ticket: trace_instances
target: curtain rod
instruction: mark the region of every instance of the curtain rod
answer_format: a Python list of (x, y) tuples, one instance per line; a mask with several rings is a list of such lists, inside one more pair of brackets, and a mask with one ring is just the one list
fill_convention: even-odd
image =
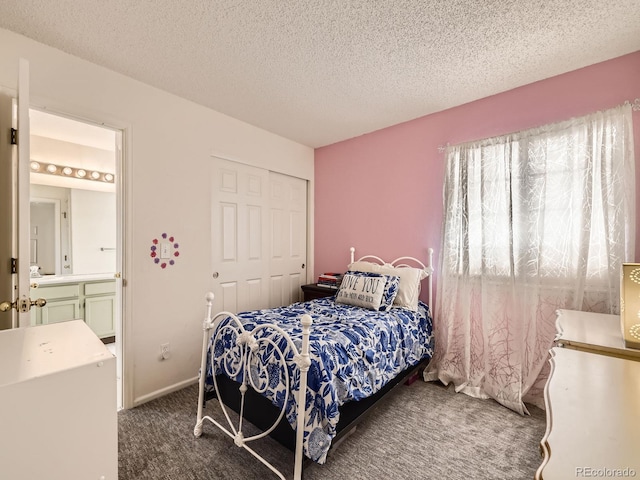
[(625, 101), (623, 105), (631, 105), (632, 110), (635, 111), (640, 111), (640, 98), (636, 98), (633, 102), (628, 101), (630, 100)]
[[(640, 96), (639, 98), (635, 98), (633, 101), (625, 100), (622, 105), (630, 105), (633, 112), (634, 111), (640, 111)], [(437, 146), (437, 149), (439, 153), (444, 153), (449, 145), (449, 143), (445, 143), (447, 144)]]

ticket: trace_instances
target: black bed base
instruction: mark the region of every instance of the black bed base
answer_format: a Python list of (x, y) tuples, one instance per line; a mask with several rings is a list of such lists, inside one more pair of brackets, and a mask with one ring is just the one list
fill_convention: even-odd
[[(330, 453), (334, 445), (340, 444), (340, 439), (351, 433), (355, 426), (365, 418), (379, 402), (397, 387), (420, 373), (427, 365), (430, 359), (428, 357), (415, 366), (404, 371), (392, 380), (373, 396), (357, 401), (348, 402), (339, 408), (340, 419), (336, 428), (337, 433), (332, 442)], [(280, 410), (267, 399), (249, 388), (245, 395), (244, 418), (263, 431), (271, 427), (280, 414)], [(218, 375), (216, 380), (222, 401), (230, 408), (239, 414), (241, 397), (238, 383), (223, 375)], [(283, 417), (270, 436), (290, 450), (295, 452), (295, 430), (291, 428), (287, 420)], [(215, 392), (211, 392), (206, 397), (207, 401), (215, 396)]]

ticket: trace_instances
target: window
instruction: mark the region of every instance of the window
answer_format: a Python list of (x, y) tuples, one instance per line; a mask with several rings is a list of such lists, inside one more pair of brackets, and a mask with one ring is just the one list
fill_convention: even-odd
[(515, 134), (448, 148), (444, 193), (443, 244), (436, 310), (439, 328), (435, 330), (437, 350), (424, 379), (455, 383), (456, 390), (483, 398), (490, 397), (520, 413), (524, 413), (523, 395), (530, 395), (532, 400), (541, 399), (544, 370), (555, 334), (555, 312), (559, 308), (618, 314), (621, 264), (633, 258), (635, 225), (634, 160), (630, 104), (584, 117)]
[(445, 265), (451, 274), (503, 278), (517, 277), (526, 281), (533, 279), (555, 282), (575, 281), (579, 278), (590, 284), (610, 285), (612, 270), (619, 269), (623, 258), (631, 254), (628, 223), (633, 217), (633, 151), (630, 123), (621, 113), (607, 111), (567, 122), (496, 138), (449, 148), (447, 175), (445, 186), (445, 254), (448, 261)]

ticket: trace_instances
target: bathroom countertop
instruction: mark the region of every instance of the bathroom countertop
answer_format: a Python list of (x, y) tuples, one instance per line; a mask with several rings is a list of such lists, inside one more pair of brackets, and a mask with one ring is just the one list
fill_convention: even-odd
[(36, 283), (39, 285), (45, 285), (69, 283), (75, 283), (95, 281), (115, 280), (114, 273), (98, 273), (94, 274), (48, 275), (37, 277), (30, 277), (30, 283)]

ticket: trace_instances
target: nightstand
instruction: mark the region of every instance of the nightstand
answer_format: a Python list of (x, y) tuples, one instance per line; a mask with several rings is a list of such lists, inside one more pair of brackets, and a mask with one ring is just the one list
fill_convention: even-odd
[(337, 289), (328, 287), (320, 286), (316, 283), (312, 284), (302, 285), (301, 288), (303, 292), (304, 297), (304, 301), (308, 301), (320, 298), (328, 297), (336, 295)]

